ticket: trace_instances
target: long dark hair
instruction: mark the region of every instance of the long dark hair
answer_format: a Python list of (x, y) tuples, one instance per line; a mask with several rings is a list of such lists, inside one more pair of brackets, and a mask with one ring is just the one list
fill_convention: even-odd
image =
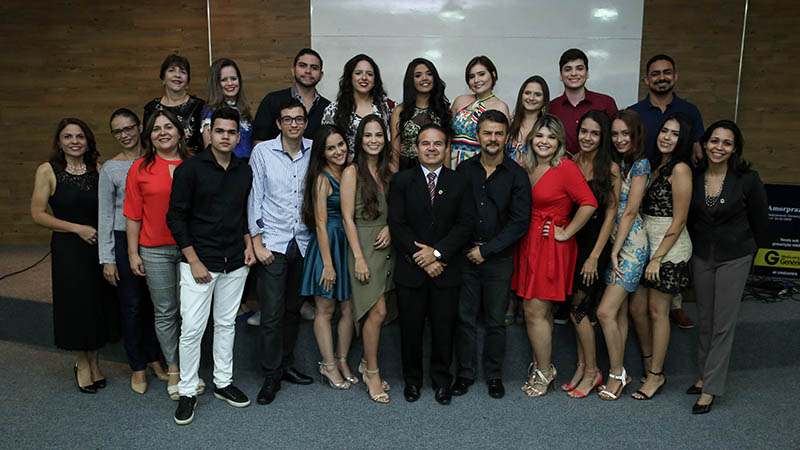
[(185, 132), (183, 126), (174, 113), (167, 109), (161, 109), (152, 113), (147, 119), (142, 136), (143, 147), (145, 148), (145, 155), (143, 156), (144, 162), (140, 165), (139, 170), (149, 169), (155, 162), (156, 149), (152, 141), (151, 136), (154, 127), (154, 123), (159, 116), (164, 116), (174, 125), (178, 132), (178, 137), (177, 152), (181, 160), (187, 160), (191, 155), (185, 141)]
[(580, 134), (580, 130), (585, 120), (590, 119), (597, 123), (600, 127), (600, 142), (593, 160), (593, 182), (590, 187), (594, 186), (597, 189), (592, 189), (597, 200), (600, 205), (606, 205), (614, 199), (613, 184), (614, 176), (611, 170), (611, 165), (613, 161), (612, 152), (612, 145), (610, 136), (611, 130), (611, 122), (607, 115), (602, 111), (598, 110), (590, 110), (579, 119), (577, 130), (578, 137)]
[[(719, 120), (708, 127), (705, 132), (700, 142), (704, 152), (709, 141), (714, 131), (719, 128), (727, 129), (733, 133), (734, 137), (734, 152), (728, 160), (728, 169), (740, 175), (751, 171), (751, 164), (742, 158), (744, 142), (743, 136), (739, 128), (736, 123), (730, 120)], [(699, 161), (697, 168), (700, 171), (706, 171), (708, 164), (707, 154)]]
[(368, 160), (369, 156), (363, 148), (363, 139), (366, 125), (370, 123), (378, 123), (384, 135), (384, 146), (378, 156), (377, 165), (377, 176), (385, 196), (385, 190), (392, 176), (392, 171), (390, 166), (391, 156), (391, 149), (385, 124), (381, 118), (374, 114), (370, 114), (361, 120), (356, 134), (354, 147), (355, 151), (354, 159), (357, 171), (357, 181), (364, 204), (362, 215), (363, 220), (374, 220), (379, 217), (380, 213), (378, 209), (379, 202), (378, 198), (379, 192), (379, 186), (369, 171)]
[[(682, 162), (688, 165), (690, 160), (693, 145), (692, 140), (691, 126), (683, 113), (673, 113), (663, 120), (657, 130), (656, 143), (657, 146), (657, 137), (667, 122), (673, 120), (677, 121), (679, 126), (679, 137), (670, 159), (660, 171), (660, 175), (668, 176), (671, 175), (673, 169), (677, 164)], [(659, 151), (657, 151), (651, 162), (651, 169), (655, 170), (660, 166), (663, 159), (663, 154)]]
[(346, 135), (336, 125), (322, 125), (318, 130), (314, 137), (311, 149), (311, 153), (305, 181), (303, 205), (301, 211), (302, 221), (312, 233), (316, 226), (315, 215), (315, 208), (314, 199), (316, 195), (316, 181), (326, 165), (325, 153), (325, 149), (327, 138), (335, 134), (339, 134), (347, 145)]
[(416, 103), (417, 92), (414, 83), (414, 71), (416, 67), (421, 64), (426, 66), (430, 70), (434, 80), (429, 100), (429, 107), (435, 116), (439, 118), (441, 124), (445, 125), (449, 124), (451, 120), (450, 114), (450, 103), (445, 94), (446, 84), (441, 78), (436, 68), (432, 62), (423, 58), (415, 58), (408, 64), (403, 81), (403, 106), (398, 124), (401, 135), (406, 122), (412, 119)]
[(61, 169), (66, 169), (66, 160), (65, 155), (59, 144), (59, 137), (64, 128), (69, 125), (76, 125), (80, 128), (86, 139), (87, 143), (87, 149), (83, 155), (83, 160), (86, 167), (86, 173), (97, 171), (97, 162), (99, 155), (96, 145), (96, 141), (93, 133), (87, 124), (81, 120), (76, 118), (64, 118), (58, 123), (54, 137), (53, 144), (53, 152), (51, 156), (50, 161)]
[(383, 86), (379, 68), (372, 58), (364, 54), (358, 54), (346, 62), (339, 83), (339, 91), (337, 95), (337, 102), (336, 111), (334, 117), (334, 124), (343, 130), (349, 130), (351, 116), (355, 109), (354, 89), (353, 84), (352, 77), (355, 67), (359, 62), (364, 61), (368, 62), (372, 67), (374, 74), (374, 85), (371, 92), (371, 99), (373, 104), (377, 106), (385, 117), (388, 113), (385, 103), (386, 95)]
[(233, 67), (237, 74), (239, 85), (239, 90), (236, 99), (236, 108), (239, 112), (241, 119), (247, 120), (248, 122), (252, 120), (249, 102), (245, 94), (241, 72), (237, 65), (232, 59), (225, 58), (215, 60), (209, 69), (208, 76), (208, 100), (205, 106), (207, 110), (212, 111), (222, 106), (227, 106), (225, 103), (225, 96), (221, 84), (221, 70), (226, 67)]
[(618, 111), (611, 119), (612, 126), (614, 120), (620, 120), (625, 123), (629, 131), (631, 138), (631, 150), (621, 155), (615, 148), (613, 153), (617, 161), (622, 161), (624, 170), (622, 174), (623, 178), (626, 177), (634, 163), (639, 160), (646, 158), (646, 150), (645, 146), (646, 138), (646, 130), (639, 114), (634, 111), (625, 109)]
[(543, 93), (543, 105), (539, 114), (540, 116), (549, 111), (550, 101), (550, 95), (549, 88), (545, 80), (540, 75), (534, 75), (525, 80), (519, 89), (515, 107), (508, 134), (509, 137), (516, 137), (521, 127), (525, 114), (522, 97), (526, 87), (530, 83), (537, 83), (541, 86)]

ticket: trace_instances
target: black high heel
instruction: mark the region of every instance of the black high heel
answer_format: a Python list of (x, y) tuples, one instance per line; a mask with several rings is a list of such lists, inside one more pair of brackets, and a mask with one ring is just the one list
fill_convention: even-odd
[(634, 399), (639, 400), (650, 400), (656, 395), (660, 392), (667, 382), (666, 376), (664, 375), (663, 371), (656, 373), (651, 370), (647, 370), (650, 374), (663, 377), (663, 382), (656, 390), (653, 394), (649, 396), (641, 390), (638, 390), (632, 395)]
[(710, 412), (713, 404), (714, 399), (712, 396), (712, 400), (709, 404), (702, 405), (695, 403), (692, 408), (692, 414), (705, 414)]
[(107, 383), (106, 379), (104, 378), (94, 382), (93, 386), (97, 389), (102, 389), (106, 387)]
[(95, 394), (97, 391), (97, 387), (96, 389), (95, 384), (85, 387), (81, 386), (79, 381), (78, 378), (78, 364), (76, 361), (74, 368), (74, 372), (75, 376), (76, 384), (80, 392), (88, 394)]

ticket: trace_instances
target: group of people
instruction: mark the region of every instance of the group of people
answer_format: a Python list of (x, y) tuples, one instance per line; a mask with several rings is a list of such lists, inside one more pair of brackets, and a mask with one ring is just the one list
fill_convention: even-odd
[[(230, 59), (216, 60), (208, 72), (208, 102), (187, 93), (191, 69), (185, 57), (169, 55), (160, 68), (165, 94), (145, 105), (143, 120), (124, 107), (112, 113), (109, 126), (121, 152), (100, 166), (94, 135), (81, 119), (63, 119), (57, 127), (51, 160), (38, 167), (30, 210), (35, 223), (51, 229), (55, 345), (78, 353), (74, 373), (79, 391), (93, 394), (107, 385), (98, 363), (98, 349), (122, 334), (131, 369), (130, 389), (145, 393), (148, 372), (167, 382), (167, 394), (178, 403), (173, 421), (182, 425), (192, 422), (197, 398), (207, 387), (198, 375), (201, 339), (213, 311), (213, 395), (235, 407), (249, 406), (250, 398), (233, 384), (234, 322), (251, 277), (260, 303), (259, 358), (266, 377), (256, 401), (269, 405), (284, 382), (309, 385), (313, 379), (294, 367), (293, 356), (304, 297), (313, 297), (316, 310), (313, 327), (320, 354), (319, 375), (332, 389), (347, 389), (362, 382), (372, 402), (388, 403), (391, 386), (380, 374), (378, 353), (382, 325), (399, 319), (405, 400), (417, 401), (423, 382), (423, 334), (427, 317), (431, 324), (430, 377), (437, 402), (446, 406), (478, 379), (477, 324), (482, 314), (486, 331), (481, 359), (489, 396), (502, 398), (507, 315), (519, 303), (534, 355), (521, 391), (538, 398), (552, 390), (557, 374), (551, 353), (554, 312), (563, 306), (577, 334), (577, 368), (560, 389), (573, 398), (584, 398), (595, 389), (602, 400), (618, 400), (632, 379), (622, 364), (630, 317), (639, 340), (644, 374), (633, 399), (650, 400), (665, 386), (664, 364), (670, 333), (670, 304), (694, 279), (698, 316), (698, 379), (686, 392), (699, 396), (692, 413), (705, 413), (724, 390), (739, 303), (754, 253), (766, 229), (766, 196), (758, 175), (743, 158), (743, 138), (736, 124), (723, 119), (704, 129), (698, 109), (672, 92), (678, 77), (673, 59), (663, 54), (649, 59), (644, 80), (651, 90), (644, 100), (619, 112), (612, 97), (587, 90), (588, 58), (580, 49), (567, 49), (558, 63), (564, 94), (552, 100), (546, 81), (538, 74), (523, 81), (513, 111), (491, 92), (499, 76), (489, 57), (477, 55), (465, 68), (465, 80), (471, 92), (449, 102), (434, 63), (419, 57), (408, 64), (403, 83), (403, 102), (397, 106), (387, 97), (377, 64), (368, 55), (356, 55), (345, 64), (336, 100), (329, 102), (315, 89), (323, 74), (322, 56), (307, 47), (294, 57), (292, 87), (267, 94), (252, 117), (238, 66)], [(610, 366), (605, 383), (596, 356), (593, 317), (601, 323)], [(348, 358), (354, 331), (362, 337), (364, 352), (355, 375)], [(335, 343), (332, 320), (340, 309)]]

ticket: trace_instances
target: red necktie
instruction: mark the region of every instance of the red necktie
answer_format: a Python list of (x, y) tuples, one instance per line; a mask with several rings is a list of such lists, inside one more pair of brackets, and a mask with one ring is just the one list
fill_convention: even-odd
[(435, 191), (436, 183), (435, 185), (436, 174), (430, 171), (427, 175), (428, 183), (428, 187), (430, 198), (431, 204), (433, 204), (435, 196)]

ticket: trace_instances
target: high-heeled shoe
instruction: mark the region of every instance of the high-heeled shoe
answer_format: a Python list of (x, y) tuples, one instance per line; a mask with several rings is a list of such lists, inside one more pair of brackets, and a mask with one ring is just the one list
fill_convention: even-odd
[(710, 403), (702, 405), (697, 403), (694, 404), (692, 408), (692, 414), (705, 414), (710, 412), (713, 404), (714, 399), (712, 396), (712, 399)]
[(140, 394), (144, 394), (147, 390), (148, 384), (146, 380), (146, 372), (145, 374), (145, 378), (143, 382), (138, 382), (134, 381), (135, 372), (131, 374), (130, 387), (133, 392)]
[[(178, 385), (177, 383), (173, 385), (167, 385), (167, 392), (171, 400), (177, 401), (181, 398), (180, 397), (178, 390)], [(175, 376), (175, 375), (179, 376), (181, 374), (178, 372), (173, 372), (169, 371), (171, 372), (167, 372), (168, 377), (171, 376)]]
[[(366, 360), (362, 358), (357, 369), (359, 373), (363, 376), (366, 370), (367, 364)], [(384, 379), (381, 379), (381, 385), (382, 389), (386, 392), (390, 392), (391, 388), (390, 384)]]
[(650, 400), (661, 391), (662, 388), (666, 385), (667, 381), (666, 377), (662, 371), (657, 373), (650, 370), (647, 370), (650, 374), (663, 377), (663, 382), (656, 390), (653, 394), (649, 396), (640, 389), (635, 392), (632, 397), (637, 400)]
[[(345, 379), (352, 384), (357, 384), (359, 383), (359, 379), (355, 376), (351, 375), (352, 376), (344, 376)], [(334, 355), (334, 358), (339, 361), (343, 363), (343, 365), (347, 366), (347, 358), (345, 357)]]
[[(644, 372), (640, 378), (640, 382), (643, 383), (646, 381), (646, 375)], [(649, 355), (640, 357), (643, 359), (641, 360), (649, 359), (653, 358), (653, 354), (651, 354)], [(649, 371), (649, 369), (645, 369), (644, 364), (644, 360), (643, 362), (643, 372), (648, 371)]]
[(609, 371), (608, 378), (619, 380), (621, 383), (619, 387), (613, 392), (608, 391), (604, 385), (598, 394), (599, 398), (603, 400), (611, 401), (618, 400), (624, 391), (626, 387), (631, 381), (631, 377), (627, 375), (625, 368), (623, 367), (621, 375), (615, 375)]
[(322, 362), (318, 362), (319, 368), (320, 380), (323, 385), (327, 381), (328, 385), (333, 389), (340, 390), (346, 390), (350, 388), (350, 383), (345, 378), (342, 382), (335, 383), (330, 379), (327, 373), (328, 372), (327, 367), (337, 367), (335, 362), (328, 363)]
[[(535, 374), (530, 384), (530, 389), (526, 390), (526, 394), (530, 397), (541, 397), (547, 394), (550, 388), (554, 384), (557, 374), (556, 368), (551, 363), (549, 371), (550, 378), (546, 377), (542, 371), (538, 369), (535, 370)], [(543, 388), (539, 388), (536, 386), (543, 386)]]
[(80, 385), (78, 377), (78, 363), (76, 362), (74, 366), (74, 372), (76, 383), (78, 390), (82, 393), (90, 394), (94, 394), (98, 391), (94, 384), (85, 387)]
[[(568, 382), (563, 384), (560, 388), (561, 390), (565, 392), (569, 392), (575, 389), (575, 386), (572, 386), (570, 382)], [(580, 362), (576, 364), (577, 368), (585, 367), (585, 363), (580, 363)]]
[(590, 393), (601, 385), (603, 378), (600, 369), (592, 371), (585, 371), (583, 375), (589, 374), (593, 375), (596, 374), (600, 374), (596, 381), (593, 384), (588, 392), (584, 393), (578, 390), (577, 386), (566, 394), (571, 398), (584, 398)]
[[(385, 391), (381, 393), (377, 394), (373, 394), (371, 393), (365, 379), (365, 387), (368, 394), (371, 400), (377, 403), (384, 404), (388, 404), (390, 401), (389, 395)], [(365, 369), (366, 373), (372, 375), (377, 375), (380, 379), (379, 368), (373, 371)]]
[(526, 392), (532, 388), (532, 383), (535, 377), (535, 372), (538, 367), (537, 361), (532, 361), (529, 365), (527, 372), (527, 376), (526, 381), (521, 388), (522, 392)]
[(691, 395), (700, 395), (702, 392), (702, 387), (698, 387), (696, 384), (692, 384), (686, 391), (686, 394)]

